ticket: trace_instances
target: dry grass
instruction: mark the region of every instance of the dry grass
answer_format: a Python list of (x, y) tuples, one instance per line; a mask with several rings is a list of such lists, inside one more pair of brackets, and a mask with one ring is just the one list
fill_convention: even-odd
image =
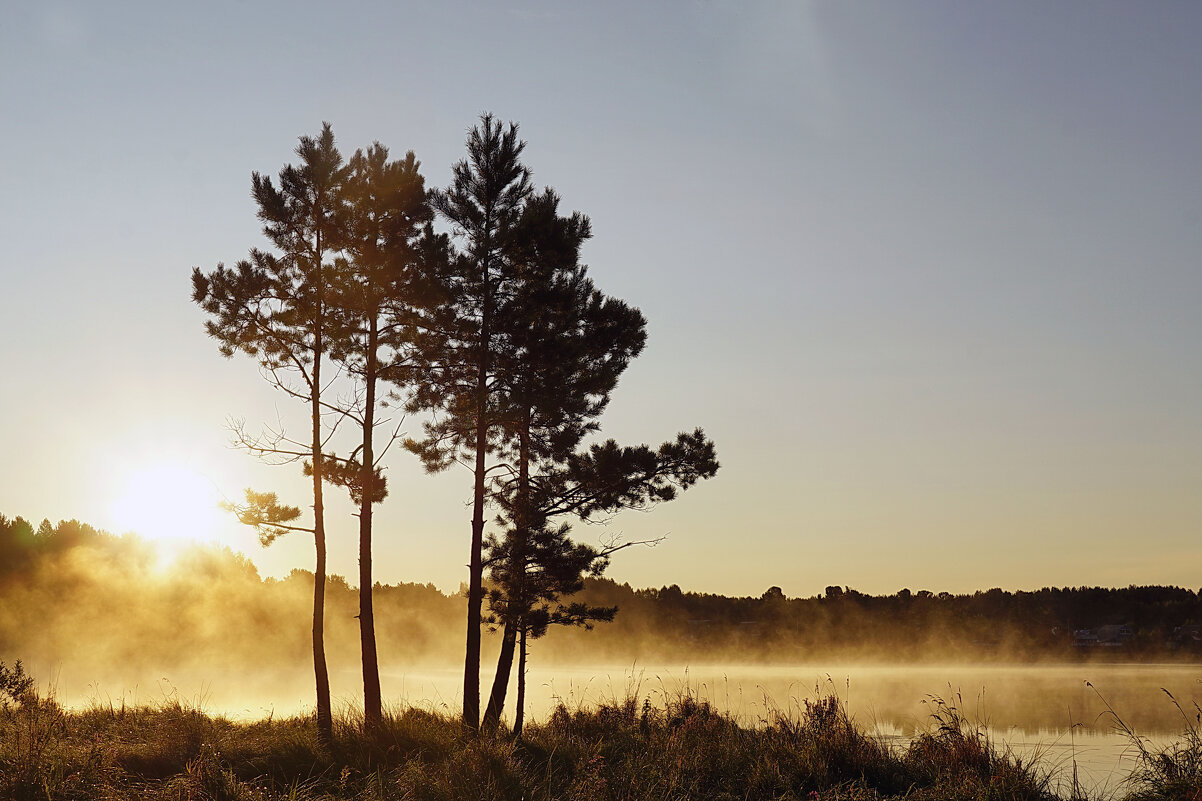
[(1168, 690), (1162, 690), (1180, 714), (1182, 721), (1182, 731), (1177, 741), (1162, 748), (1152, 747), (1126, 723), (1096, 689), (1089, 685), (1102, 701), (1117, 730), (1127, 737), (1138, 756), (1140, 762), (1126, 782), (1129, 792), (1124, 801), (1202, 801), (1202, 710), (1195, 701), (1187, 712)]
[[(99, 706), (71, 713), (26, 687), (26, 692), (0, 696), (0, 798), (22, 801), (69, 799), (123, 799), (233, 801), (284, 799), (405, 799), (409, 800), (508, 799), (528, 801), (634, 799), (760, 799), (812, 801), (1003, 799), (1053, 801), (1046, 773), (990, 741), (984, 729), (970, 724), (957, 705), (935, 699), (931, 728), (900, 749), (860, 730), (835, 696), (818, 697), (789, 714), (774, 712), (754, 726), (744, 725), (686, 691), (657, 705), (639, 695), (573, 711), (561, 706), (544, 722), (530, 725), (520, 740), (503, 731), (494, 736), (476, 736), (446, 716), (416, 709), (393, 711), (376, 737), (364, 736), (360, 721), (347, 713), (337, 723), (333, 747), (321, 748), (313, 721), (304, 717), (239, 724), (173, 700), (151, 707)], [(1189, 737), (1175, 750), (1151, 754), (1129, 797), (1141, 800), (1198, 797), (1199, 729), (1191, 724)]]

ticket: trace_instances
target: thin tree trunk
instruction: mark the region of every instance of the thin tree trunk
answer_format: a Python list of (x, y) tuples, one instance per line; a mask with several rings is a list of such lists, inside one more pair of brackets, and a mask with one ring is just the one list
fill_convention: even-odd
[(372, 513), (375, 491), (375, 479), (373, 440), (376, 373), (377, 319), (371, 316), (367, 352), (368, 361), (365, 378), (366, 390), (366, 403), (363, 427), (362, 462), (361, 478), (362, 496), (360, 504), (359, 549), (359, 613), (364, 691), (364, 727), (369, 734), (378, 732), (382, 719), (382, 702), (374, 622), (372, 564)]
[(512, 672), (516, 635), (516, 627), (514, 623), (508, 622), (504, 626), (502, 643), (492, 689), (482, 725), (482, 730), (491, 731), (497, 727), (502, 713), (509, 683)]
[(324, 348), (322, 319), (324, 314), (323, 293), (321, 226), (319, 222), (315, 239), (314, 253), (317, 289), (317, 298), (314, 319), (313, 367), (311, 392), (312, 452), (312, 471), (314, 502), (314, 533), (316, 557), (315, 563), (312, 638), (317, 702), (317, 722), (319, 742), (327, 746), (332, 744), (332, 709), (329, 679), (324, 646), (324, 603), (326, 584), (326, 545), (324, 524), (323, 479), (321, 443), (321, 364)]
[(483, 440), (485, 435), (484, 426), (477, 426), (476, 478), (474, 490), (467, 623), (464, 677), (463, 720), (465, 725), (472, 729), (478, 729), (480, 717), (480, 688), (479, 684), (481, 636), (480, 627), (483, 595), (482, 588), (482, 563), (484, 484), (484, 467), (485, 457)]
[(324, 745), (332, 744), (332, 710), (329, 679), (324, 646), (324, 606), (326, 575), (326, 548), (320, 494), (315, 500), (316, 519), (315, 532), (316, 561), (314, 581), (312, 638), (317, 700), (317, 721), (319, 741)]
[(520, 626), (517, 696), (516, 701), (514, 732), (515, 737), (521, 738), (524, 721), (524, 711), (526, 691), (527, 636), (527, 628), (524, 620)]
[[(463, 699), (463, 720), (465, 725), (474, 730), (480, 727), (480, 675), (481, 624), (483, 593), (482, 583), (483, 563), (482, 559), (488, 422), (488, 374), (490, 367), (491, 307), (492, 303), (489, 250), (491, 245), (486, 235), (482, 267), (483, 289), (479, 351), (477, 355), (476, 416), (476, 429), (472, 531), (469, 571), (469, 585)], [(488, 210), (485, 228), (491, 224), (491, 209)]]

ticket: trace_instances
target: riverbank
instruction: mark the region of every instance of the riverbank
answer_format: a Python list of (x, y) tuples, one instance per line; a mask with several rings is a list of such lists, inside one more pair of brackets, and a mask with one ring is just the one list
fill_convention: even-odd
[[(658, 706), (637, 697), (573, 711), (561, 707), (516, 739), (507, 730), (484, 738), (469, 734), (452, 717), (412, 708), (390, 713), (378, 735), (367, 738), (353, 712), (343, 711), (331, 745), (319, 745), (314, 724), (306, 716), (238, 723), (176, 702), (138, 707), (99, 705), (71, 712), (31, 691), (0, 709), (0, 797), (15, 799), (211, 799), (215, 801), (294, 799), (795, 799), (807, 801), (1002, 799), (1082, 799), (1090, 796), (1056, 781), (1038, 759), (1021, 758), (968, 721), (953, 703), (935, 704), (929, 729), (901, 746), (866, 733), (851, 720), (839, 698), (824, 697), (750, 727), (686, 692)], [(1186, 734), (1171, 753), (1147, 753), (1131, 783), (1113, 796), (1141, 800), (1202, 797), (1202, 749), (1197, 730), (1185, 716)]]

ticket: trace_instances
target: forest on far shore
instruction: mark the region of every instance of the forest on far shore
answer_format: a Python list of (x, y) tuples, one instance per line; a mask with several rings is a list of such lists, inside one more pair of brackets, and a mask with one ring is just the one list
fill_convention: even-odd
[[(1202, 594), (1177, 587), (1057, 588), (1013, 592), (995, 588), (961, 596), (917, 588), (877, 597), (834, 585), (815, 597), (789, 598), (774, 585), (757, 597), (735, 597), (682, 591), (677, 585), (638, 589), (606, 579), (589, 579), (579, 599), (591, 605), (618, 607), (614, 621), (587, 629), (558, 627), (537, 644), (536, 662), (606, 664), (804, 662), (835, 660), (878, 662), (972, 661), (1167, 660), (1202, 660)], [(153, 546), (134, 535), (115, 536), (74, 520), (34, 526), (22, 518), (0, 517), (0, 659), (55, 662), (86, 658), (96, 665), (152, 670), (164, 667), (220, 666), (234, 669), (305, 663), (308, 659), (312, 573), (297, 569), (284, 579), (262, 578), (249, 559), (224, 547), (199, 545), (184, 551), (169, 569), (160, 568)], [(460, 659), (465, 598), (426, 584), (374, 585), (382, 662), (453, 665)], [(327, 597), (327, 637), (334, 660), (353, 664), (358, 657), (357, 592), (343, 577), (330, 576)], [(500, 635), (486, 635), (486, 648), (496, 648)]]

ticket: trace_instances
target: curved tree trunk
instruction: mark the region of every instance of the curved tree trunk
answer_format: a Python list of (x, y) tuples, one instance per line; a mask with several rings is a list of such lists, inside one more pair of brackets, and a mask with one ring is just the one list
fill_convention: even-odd
[(524, 711), (526, 691), (527, 638), (527, 628), (524, 622), (520, 627), (519, 644), (518, 678), (514, 730), (515, 737), (521, 738), (524, 721)]
[(510, 544), (510, 575), (508, 620), (506, 621), (502, 645), (484, 724), (484, 728), (496, 728), (502, 712), (512, 670), (516, 630), (524, 622), (525, 605), (529, 603), (525, 581), (527, 540), (529, 531), (529, 516), (527, 507), (529, 500), (530, 422), (531, 412), (528, 407), (524, 413), (519, 435), (518, 501), (512, 533), (513, 540)]
[[(318, 739), (324, 745), (332, 744), (332, 710), (329, 679), (324, 646), (324, 604), (326, 577), (326, 550), (323, 526), (319, 523), (315, 531), (316, 561), (314, 580), (312, 638), (312, 643), (316, 686)], [(321, 509), (321, 503), (319, 499), (315, 504), (315, 508)]]
[(508, 686), (512, 671), (516, 633), (516, 625), (507, 622), (504, 628), (502, 641), (496, 673), (482, 725), (482, 729), (487, 731), (495, 729), (499, 723), (507, 693)]

